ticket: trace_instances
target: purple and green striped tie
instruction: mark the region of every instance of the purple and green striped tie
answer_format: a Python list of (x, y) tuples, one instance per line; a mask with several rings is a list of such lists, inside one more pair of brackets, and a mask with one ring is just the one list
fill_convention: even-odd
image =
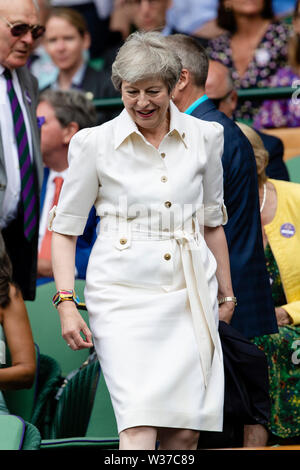
[(14, 125), (14, 128), (17, 145), (19, 160), (21, 183), (21, 192), (24, 215), (24, 235), (30, 242), (37, 228), (37, 201), (35, 193), (35, 183), (33, 166), (31, 160), (27, 133), (23, 114), (15, 91), (13, 85), (11, 71), (5, 68), (4, 75), (7, 82), (7, 91), (11, 107)]

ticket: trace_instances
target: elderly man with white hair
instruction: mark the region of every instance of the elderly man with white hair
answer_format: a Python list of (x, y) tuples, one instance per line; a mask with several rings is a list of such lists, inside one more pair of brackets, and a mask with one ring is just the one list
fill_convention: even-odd
[[(36, 115), (36, 110), (38, 90), (36, 81), (27, 69), (26, 64), (37, 39), (43, 35), (44, 27), (39, 22), (38, 10), (32, 0), (0, 0), (0, 31), (5, 33), (11, 49), (4, 52), (0, 61), (0, 169), (0, 226), (7, 250), (13, 264), (13, 281), (19, 285), (25, 300), (34, 300), (35, 294), (37, 259), (37, 249), (39, 214), (39, 189), (41, 185), (43, 174), (43, 169)], [(4, 41), (0, 41), (2, 49)]]

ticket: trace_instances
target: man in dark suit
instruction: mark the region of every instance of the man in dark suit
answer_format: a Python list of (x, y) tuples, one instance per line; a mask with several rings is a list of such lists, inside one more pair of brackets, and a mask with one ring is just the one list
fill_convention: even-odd
[[(180, 110), (201, 119), (220, 123), (224, 129), (224, 149), (222, 159), (224, 175), (224, 202), (227, 208), (228, 216), (228, 223), (224, 226), (229, 252), (233, 290), (238, 303), (230, 324), (247, 338), (274, 333), (278, 331), (268, 274), (266, 269), (262, 238), (262, 234), (259, 209), (259, 201), (255, 158), (250, 143), (235, 123), (223, 113), (217, 110), (214, 104), (205, 94), (205, 86), (208, 70), (208, 58), (204, 49), (193, 38), (183, 35), (174, 35), (166, 38), (171, 48), (176, 51), (182, 61), (183, 67), (180, 79), (172, 93), (173, 100)], [(244, 446), (266, 445), (267, 433), (262, 425), (245, 426)]]
[[(227, 116), (232, 119), (238, 102), (238, 96), (236, 90), (234, 89), (232, 80), (228, 68), (219, 62), (210, 60), (207, 79), (205, 86), (206, 95), (212, 100), (217, 108)], [(284, 148), (282, 141), (278, 138), (256, 130), (263, 141), (265, 147), (268, 151), (269, 155), (269, 162), (266, 169), (267, 177), (289, 181), (289, 176), (287, 168), (283, 160)]]
[[(51, 257), (51, 250), (47, 249), (48, 237), (50, 242), (52, 232), (47, 229), (49, 212), (53, 205), (57, 180), (61, 188), (68, 169), (68, 150), (70, 141), (74, 134), (81, 129), (94, 126), (97, 120), (96, 111), (93, 105), (82, 92), (74, 90), (65, 91), (55, 90), (48, 90), (41, 94), (37, 110), (38, 119), (41, 124), (41, 146), (44, 164), (44, 176), (41, 194), (41, 214), (39, 234), (38, 279), (38, 285), (53, 280), (53, 275)], [(85, 279), (87, 266), (91, 250), (96, 238), (96, 230), (99, 219), (96, 214), (95, 207), (90, 212), (84, 233), (77, 239), (75, 265), (76, 278)]]
[(39, 21), (35, 3), (31, 0), (10, 0), (1, 2), (0, 7), (1, 21), (6, 21), (6, 27), (9, 34), (16, 34), (16, 40), (9, 55), (0, 61), (0, 83), (1, 105), (0, 127), (1, 131), (0, 160), (0, 224), (7, 251), (12, 262), (13, 268), (13, 279), (20, 287), (25, 300), (34, 300), (36, 284), (39, 196), (43, 171), (38, 129), (36, 119), (36, 111), (38, 91), (37, 82), (28, 71), (25, 65), (37, 38), (44, 30), (38, 26)]

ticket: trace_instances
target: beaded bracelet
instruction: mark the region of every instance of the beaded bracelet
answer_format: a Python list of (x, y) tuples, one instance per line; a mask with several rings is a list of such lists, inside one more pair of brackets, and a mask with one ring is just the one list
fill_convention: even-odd
[(60, 290), (53, 296), (52, 301), (53, 305), (57, 308), (57, 307), (61, 302), (68, 301), (73, 301), (76, 305), (76, 307), (79, 303), (79, 299), (76, 295), (75, 291), (73, 290)]

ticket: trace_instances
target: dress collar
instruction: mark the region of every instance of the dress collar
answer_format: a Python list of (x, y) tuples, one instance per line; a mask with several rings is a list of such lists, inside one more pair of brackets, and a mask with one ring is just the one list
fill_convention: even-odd
[[(130, 135), (135, 134), (140, 135), (143, 140), (146, 141), (144, 137), (131, 117), (125, 108), (116, 119), (117, 123), (114, 135), (114, 146), (116, 150)], [(186, 136), (187, 136), (186, 128), (186, 124), (184, 120), (184, 113), (181, 113), (171, 100), (170, 103), (170, 129), (168, 135), (177, 135), (182, 141), (187, 148)]]

